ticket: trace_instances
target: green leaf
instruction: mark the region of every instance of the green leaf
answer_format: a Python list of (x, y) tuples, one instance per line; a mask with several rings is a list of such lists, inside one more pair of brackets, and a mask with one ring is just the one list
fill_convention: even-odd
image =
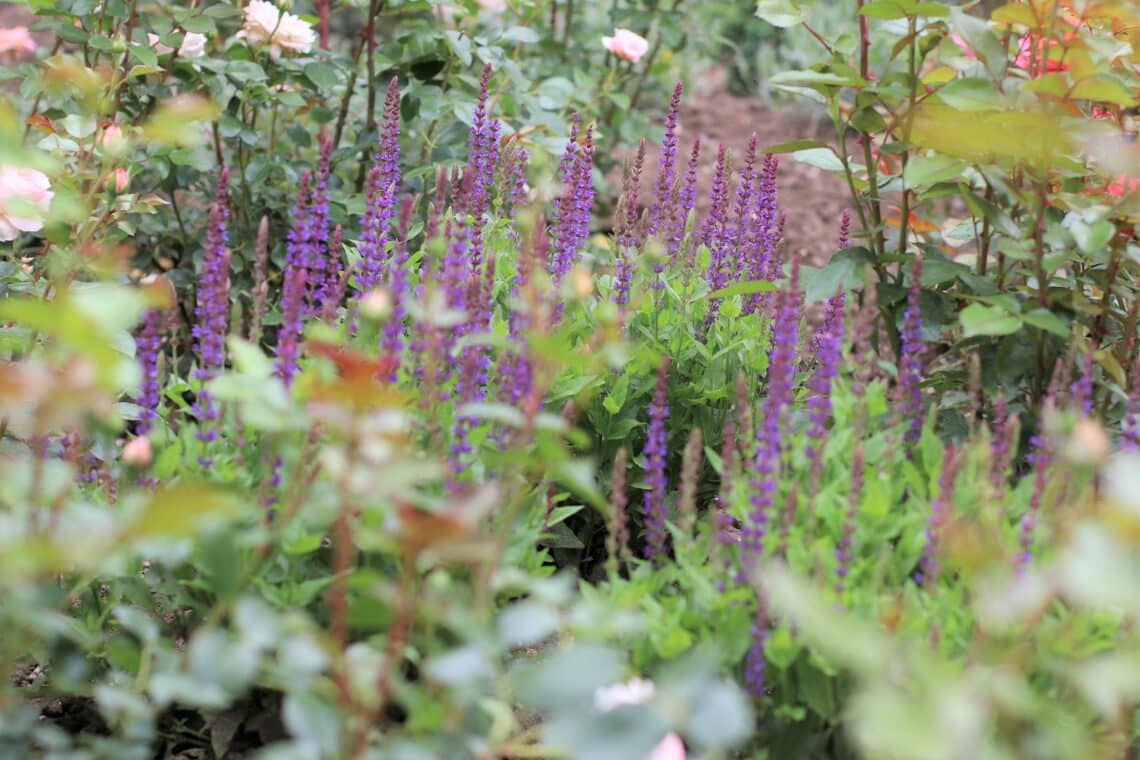
[(340, 82), (340, 78), (336, 69), (332, 64), (322, 61), (315, 61), (305, 65), (303, 70), (306, 77), (318, 90), (326, 92), (330, 91)]
[(1007, 335), (1017, 331), (1022, 326), (1022, 318), (996, 306), (988, 306), (978, 303), (974, 303), (963, 309), (959, 316), (966, 337), (981, 335)]
[(797, 161), (829, 171), (841, 173), (844, 169), (843, 162), (833, 149), (829, 148), (814, 148), (795, 151), (792, 157)]
[(707, 298), (729, 298), (738, 295), (747, 295), (751, 294), (777, 291), (780, 288), (774, 283), (767, 280), (757, 280), (739, 283), (709, 293), (694, 300), (698, 301)]
[(778, 28), (787, 28), (796, 26), (804, 21), (803, 10), (794, 0), (758, 0), (756, 11), (756, 16)]
[(181, 483), (163, 488), (151, 494), (146, 502), (127, 530), (129, 538), (140, 539), (159, 537), (181, 538), (192, 537), (204, 524), (235, 515), (241, 503), (233, 494), (209, 485), (190, 483)]
[(876, 1), (864, 5), (860, 11), (860, 15), (881, 20), (891, 20), (905, 18), (907, 14), (899, 4), (890, 0), (874, 0)]
[(928, 156), (912, 156), (908, 162), (904, 175), (904, 179), (908, 187), (913, 188), (931, 185), (960, 177), (967, 165), (964, 161), (952, 157), (935, 154)]
[(1043, 308), (1037, 308), (1022, 315), (1022, 319), (1025, 323), (1054, 334), (1064, 338), (1069, 338), (1069, 330), (1063, 320), (1053, 313)]
[(815, 148), (827, 148), (826, 144), (816, 139), (801, 139), (792, 141), (780, 143), (763, 148), (761, 153), (768, 154), (780, 154)]
[(1128, 107), (1134, 106), (1136, 101), (1129, 87), (1124, 84), (1113, 75), (1106, 73), (1099, 73), (1081, 80), (1075, 85), (1070, 93), (1070, 97), (1077, 99), (1103, 102)]

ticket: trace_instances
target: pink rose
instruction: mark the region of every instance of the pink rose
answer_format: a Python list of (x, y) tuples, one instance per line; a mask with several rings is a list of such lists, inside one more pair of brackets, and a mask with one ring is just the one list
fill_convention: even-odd
[(636, 63), (649, 50), (649, 43), (645, 38), (627, 29), (615, 28), (613, 37), (603, 37), (602, 42), (604, 47), (618, 57), (624, 60)]
[(0, 60), (16, 57), (23, 53), (34, 53), (36, 45), (27, 27), (21, 26), (10, 28), (0, 28)]
[(0, 241), (12, 241), (22, 232), (30, 232), (42, 229), (44, 216), (48, 211), (54, 194), (50, 189), (50, 183), (46, 175), (34, 169), (0, 166)]
[(646, 760), (686, 760), (686, 751), (682, 739), (674, 732), (669, 732), (665, 737), (652, 751)]
[(153, 458), (153, 449), (149, 438), (145, 436), (141, 436), (132, 439), (124, 445), (122, 453), (122, 461), (127, 464), (137, 467), (143, 468), (149, 465)]

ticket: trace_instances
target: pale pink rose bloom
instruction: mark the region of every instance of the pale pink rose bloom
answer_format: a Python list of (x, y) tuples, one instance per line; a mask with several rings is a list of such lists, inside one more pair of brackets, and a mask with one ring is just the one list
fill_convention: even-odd
[(0, 28), (0, 59), (15, 57), (23, 53), (33, 53), (37, 47), (27, 27), (20, 26), (9, 28)]
[(243, 29), (237, 33), (237, 37), (247, 39), (250, 44), (256, 46), (268, 45), (270, 49), (270, 57), (276, 60), (283, 53), (308, 53), (316, 41), (316, 34), (311, 25), (290, 13), (281, 13), (274, 3), (264, 0), (251, 0), (246, 8)]
[(681, 738), (674, 732), (670, 732), (652, 751), (646, 760), (686, 760), (686, 752), (684, 744)]
[(149, 438), (145, 436), (132, 439), (124, 445), (121, 458), (124, 463), (139, 467), (145, 467), (149, 465), (153, 458), (153, 449)]
[(105, 128), (100, 143), (102, 148), (109, 152), (116, 153), (124, 147), (125, 141), (122, 129), (116, 125), (112, 124)]
[(54, 194), (50, 189), (50, 183), (46, 175), (34, 169), (11, 167), (0, 167), (0, 241), (12, 241), (22, 232), (32, 232), (42, 229), (44, 216), (48, 211)]
[(649, 49), (649, 43), (645, 38), (627, 29), (615, 28), (613, 37), (602, 37), (603, 46), (619, 58), (635, 63), (641, 59)]
[[(622, 705), (642, 704), (652, 699), (655, 693), (655, 685), (650, 681), (638, 677), (627, 682), (599, 688), (594, 692), (594, 705), (600, 712), (608, 712)], [(686, 760), (686, 752), (682, 739), (674, 732), (669, 732), (643, 760)]]
[[(179, 57), (189, 60), (205, 56), (207, 41), (206, 36), (199, 33), (187, 32), (184, 36), (183, 40), (178, 49)], [(172, 48), (161, 43), (158, 36), (152, 33), (148, 33), (148, 41), (158, 55), (164, 55), (173, 52)]]

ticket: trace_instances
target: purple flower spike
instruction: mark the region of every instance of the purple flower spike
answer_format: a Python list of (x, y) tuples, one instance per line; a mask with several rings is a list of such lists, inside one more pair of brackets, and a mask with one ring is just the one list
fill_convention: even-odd
[[(728, 203), (728, 163), (726, 147), (722, 144), (718, 146), (718, 158), (711, 191), (711, 204), (709, 212), (699, 232), (698, 243), (707, 246), (710, 251), (710, 262), (707, 272), (708, 288), (713, 291), (723, 288), (725, 284), (725, 251), (721, 243), (727, 223)], [(715, 319), (720, 303), (714, 300), (710, 302), (708, 315), (706, 321), (711, 322)]]
[(853, 455), (851, 484), (842, 532), (836, 551), (836, 560), (837, 592), (842, 593), (845, 589), (853, 554), (854, 539), (857, 527), (857, 517), (865, 479), (865, 461), (863, 445), (860, 441), (855, 447)]
[[(672, 229), (669, 244), (668, 252), (671, 258), (679, 251), (684, 240), (689, 217), (696, 205), (697, 193), (697, 171), (700, 154), (700, 142), (699, 138), (694, 141), (687, 165), (685, 177), (678, 193), (677, 207), (673, 211)], [(689, 267), (693, 264), (690, 253)]]
[(619, 227), (617, 241), (617, 257), (614, 280), (615, 300), (618, 305), (623, 307), (628, 304), (633, 277), (634, 257), (642, 241), (638, 233), (639, 204), (639, 189), (646, 145), (644, 139), (639, 145), (632, 168), (626, 173), (622, 196), (619, 201), (618, 208)]
[(665, 471), (667, 452), (667, 437), (666, 422), (669, 416), (669, 408), (666, 401), (669, 361), (665, 356), (659, 370), (654, 397), (649, 410), (649, 425), (647, 441), (643, 453), (645, 461), (645, 480), (649, 487), (644, 496), (644, 517), (646, 529), (646, 542), (644, 553), (645, 559), (654, 559), (663, 556), (666, 551), (666, 533), (667, 510), (665, 499), (668, 482)]
[(752, 644), (746, 656), (744, 680), (749, 693), (753, 698), (760, 699), (767, 693), (766, 682), (767, 663), (766, 658), (766, 644), (770, 634), (769, 620), (762, 598), (758, 603), (758, 607), (756, 619), (752, 629)]
[[(744, 277), (749, 281), (766, 280), (776, 281), (781, 273), (782, 262), (778, 254), (778, 247), (781, 237), (778, 224), (779, 219), (777, 189), (778, 160), (769, 153), (764, 157), (755, 194), (754, 224), (744, 244), (741, 265), (745, 272)], [(750, 314), (765, 307), (768, 294), (756, 293), (745, 301), (743, 313)]]
[(164, 311), (153, 309), (144, 313), (142, 325), (136, 336), (136, 354), (142, 374), (142, 380), (138, 402), (140, 410), (137, 429), (137, 436), (145, 436), (152, 430), (154, 421), (158, 418), (158, 412), (161, 396), (161, 387), (159, 375), (159, 360), (166, 317)]
[(333, 298), (339, 273), (339, 251), (333, 251), (329, 245), (329, 182), (331, 174), (331, 160), (332, 144), (331, 137), (326, 135), (321, 140), (320, 157), (306, 225), (302, 227), (302, 233), (305, 237), (305, 250), (307, 275), (307, 301), (304, 312), (306, 316), (320, 314), (327, 300)]
[(1094, 362), (1093, 351), (1090, 350), (1083, 358), (1081, 365), (1081, 375), (1070, 385), (1071, 405), (1080, 410), (1082, 416), (1091, 417), (1094, 406)]
[(381, 173), (380, 181), (383, 188), (393, 184), (399, 186), (401, 181), (400, 156), (400, 117), (401, 99), (398, 77), (393, 76), (387, 89), (383, 111), (383, 122), (378, 151), (374, 161), (380, 167)]
[(844, 331), (845, 294), (841, 289), (829, 299), (820, 330), (816, 335), (818, 342), (814, 352), (816, 360), (815, 372), (809, 383), (812, 394), (807, 403), (809, 414), (808, 440), (806, 452), (812, 466), (812, 489), (818, 489), (821, 479), (823, 464), (822, 452), (826, 438), (826, 426), (832, 412), (831, 397), (832, 382), (838, 375)]
[(649, 212), (647, 233), (650, 237), (656, 236), (669, 215), (669, 208), (675, 180), (675, 172), (678, 150), (678, 140), (676, 134), (678, 115), (684, 85), (679, 81), (675, 86), (670, 104), (666, 115), (661, 150), (659, 159), (655, 198)]
[(282, 295), (282, 323), (278, 337), (276, 372), (288, 388), (296, 375), (304, 317), (304, 297), (306, 290), (307, 272), (303, 267), (293, 264), (286, 267)]
[[(230, 307), (230, 268), (231, 254), (228, 248), (227, 222), (229, 217), (228, 198), (229, 170), (224, 168), (220, 173), (215, 201), (212, 205), (205, 240), (205, 249), (200, 273), (195, 312), (196, 323), (191, 330), (199, 361), (194, 377), (203, 382), (213, 378), (225, 362), (225, 342), (228, 331), (228, 319)], [(217, 440), (216, 422), (220, 415), (216, 402), (206, 390), (200, 390), (196, 399), (195, 412), (199, 421), (198, 439), (205, 443)], [(204, 469), (212, 466), (212, 459), (204, 456), (198, 460)]]
[(952, 445), (948, 445), (945, 451), (942, 469), (939, 479), (939, 492), (932, 504), (926, 532), (926, 544), (923, 556), (920, 562), (920, 574), (916, 577), (923, 586), (936, 583), (940, 570), (939, 552), (943, 531), (953, 505), (953, 494), (956, 477), (963, 457), (958, 455), (958, 450)]
[(1121, 448), (1125, 451), (1135, 452), (1140, 450), (1140, 355), (1138, 355), (1132, 369), (1131, 384), (1131, 389), (1127, 406), (1122, 424), (1122, 433)]
[(752, 510), (749, 523), (743, 531), (744, 547), (748, 566), (741, 569), (745, 575), (763, 554), (771, 511), (778, 489), (785, 418), (793, 400), (800, 313), (802, 298), (799, 288), (799, 262), (797, 258), (793, 263), (791, 276), (785, 289), (780, 293), (769, 361), (768, 394), (765, 403), (763, 420), (756, 430), (756, 442), (750, 486), (752, 491), (750, 499)]
[[(901, 419), (910, 421), (904, 437), (904, 442), (913, 446), (920, 438), (923, 425), (923, 396), (921, 387), (923, 365), (921, 356), (923, 349), (921, 312), (920, 305), (922, 258), (916, 257), (913, 265), (901, 340), (898, 394), (899, 408)], [(912, 450), (907, 450), (908, 457), (912, 455)]]
[(837, 242), (837, 249), (842, 250), (851, 246), (850, 237), (850, 232), (851, 214), (849, 209), (844, 209), (841, 216), (839, 236)]
[[(1019, 523), (1021, 552), (1017, 561), (1022, 568), (1032, 562), (1032, 548), (1034, 532), (1043, 501), (1053, 454), (1044, 431), (1044, 412), (1039, 417), (1037, 431), (1030, 437), (1029, 444), (1031, 449), (1028, 459), (1033, 469), (1034, 483), (1028, 510)], [(1043, 410), (1052, 406), (1052, 395), (1048, 393), (1042, 405)]]
[(748, 247), (750, 233), (756, 226), (753, 198), (756, 176), (755, 165), (758, 134), (754, 131), (750, 136), (745, 155), (745, 161), (740, 173), (740, 180), (733, 209), (733, 224), (727, 225), (721, 242), (726, 252), (723, 262), (725, 267), (724, 280), (727, 285), (732, 279), (748, 278), (750, 269), (744, 255)]

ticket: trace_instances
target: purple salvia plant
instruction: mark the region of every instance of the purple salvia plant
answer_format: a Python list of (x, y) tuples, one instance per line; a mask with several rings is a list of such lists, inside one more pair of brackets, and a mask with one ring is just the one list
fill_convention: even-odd
[(312, 173), (305, 169), (300, 178), (297, 198), (292, 217), (293, 222), (287, 237), (286, 254), (285, 261), (287, 267), (297, 267), (308, 270), (308, 261), (306, 231), (311, 207)]
[[(357, 291), (363, 293), (381, 286), (389, 277), (387, 244), (390, 239), (390, 226), (395, 214), (397, 193), (401, 182), (399, 135), (400, 111), (400, 96), (397, 77), (393, 77), (387, 90), (379, 148), (368, 176), (365, 212), (361, 221), (360, 268), (357, 278)], [(436, 192), (440, 193), (446, 184), (442, 168)], [(437, 205), (433, 206), (433, 214), (442, 211), (441, 199), (437, 197)], [(426, 239), (433, 239), (433, 234)]]
[[(408, 268), (409, 256), (407, 232), (411, 215), (414, 211), (414, 199), (408, 197), (404, 199), (401, 211), (403, 233), (395, 245), (390, 264), (388, 285), (392, 300), (393, 311), (384, 327), (381, 342), (381, 350), (399, 359), (403, 348), (404, 319), (407, 313), (407, 302), (409, 286), (409, 277)], [(389, 380), (394, 380), (399, 368), (393, 368)]]
[[(736, 430), (734, 419), (730, 416), (725, 422), (724, 431), (724, 439), (721, 450), (721, 480), (715, 508), (715, 525), (717, 542), (725, 551), (726, 577), (732, 562), (732, 549), (738, 545), (738, 537), (730, 511), (732, 499), (733, 481), (737, 466), (737, 455)], [(721, 581), (721, 590), (723, 590), (723, 581)]]
[[(685, 238), (689, 217), (696, 206), (697, 194), (697, 172), (700, 154), (700, 142), (699, 138), (694, 141), (689, 158), (684, 179), (678, 191), (677, 203), (673, 211), (671, 232), (668, 249), (668, 253), (671, 258), (680, 250)], [(691, 266), (692, 260), (686, 263)]]
[(555, 243), (552, 248), (549, 269), (552, 279), (557, 286), (572, 268), (577, 251), (576, 240), (576, 216), (574, 195), (577, 189), (578, 156), (579, 152), (578, 137), (579, 116), (576, 111), (571, 119), (570, 134), (560, 162), (559, 175), (562, 186), (562, 193), (555, 207), (554, 226)]
[(697, 243), (711, 246), (712, 242), (720, 233), (726, 221), (728, 209), (728, 179), (729, 171), (727, 149), (723, 143), (718, 145), (716, 166), (710, 193), (710, 209), (697, 234)]
[(1082, 358), (1080, 375), (1070, 386), (1071, 405), (1078, 410), (1085, 417), (1091, 416), (1094, 405), (1094, 376), (1093, 351), (1091, 350)]
[(304, 302), (308, 272), (299, 264), (290, 262), (286, 267), (281, 302), (282, 322), (277, 341), (277, 358), (275, 370), (287, 387), (291, 386), (296, 373), (304, 321)]
[(779, 475), (783, 446), (784, 422), (793, 397), (800, 314), (801, 296), (799, 290), (799, 259), (793, 262), (792, 274), (786, 287), (780, 294), (769, 359), (768, 394), (765, 403), (763, 420), (756, 430), (755, 452), (752, 460), (750, 524), (745, 526), (743, 539), (747, 567), (741, 568), (744, 577), (762, 555), (770, 521), (770, 515), (779, 485)]
[[(512, 350), (504, 358), (499, 380), (506, 401), (516, 408), (531, 391), (533, 380), (533, 367), (525, 349), (524, 333), (532, 327), (533, 317), (528, 308), (520, 309), (511, 309), (508, 327)], [(512, 298), (518, 301), (529, 288), (534, 268), (538, 262), (547, 261), (547, 249), (550, 243), (543, 219), (540, 215), (533, 234), (531, 250), (519, 257), (518, 268), (512, 285)]]
[(990, 453), (990, 482), (993, 500), (999, 502), (1003, 501), (1007, 480), (1007, 474), (1014, 452), (1014, 447), (1017, 440), (1019, 421), (1016, 415), (1010, 415), (1007, 402), (1003, 396), (999, 396), (994, 405), (994, 418), (991, 430)]
[(852, 559), (858, 512), (865, 479), (865, 460), (863, 444), (861, 440), (855, 444), (852, 466), (851, 483), (841, 536), (836, 549), (836, 568), (837, 590), (841, 595), (845, 589)]
[(139, 414), (137, 429), (137, 436), (145, 436), (151, 431), (158, 414), (161, 396), (161, 386), (159, 374), (159, 358), (162, 345), (162, 337), (167, 316), (161, 309), (151, 309), (144, 314), (141, 327), (136, 336), (136, 356), (141, 369), (142, 379), (138, 400)]
[[(1021, 570), (1032, 562), (1032, 548), (1034, 533), (1044, 496), (1053, 455), (1045, 433), (1044, 412), (1039, 416), (1038, 427), (1029, 440), (1030, 450), (1027, 461), (1033, 469), (1034, 485), (1027, 512), (1022, 516), (1019, 526), (1021, 552), (1018, 554), (1017, 564)], [(1052, 396), (1047, 396), (1042, 408), (1049, 408), (1052, 404)]]
[(923, 555), (920, 561), (920, 569), (914, 578), (918, 584), (925, 585), (936, 583), (941, 569), (939, 557), (944, 528), (950, 516), (953, 504), (954, 488), (957, 473), (963, 458), (955, 446), (947, 445), (944, 454), (942, 469), (938, 480), (939, 492), (932, 504), (925, 535), (926, 541)]
[(616, 576), (620, 564), (625, 558), (629, 541), (628, 516), (627, 512), (628, 500), (626, 489), (628, 454), (625, 447), (620, 447), (614, 460), (610, 489), (610, 512), (612, 521), (606, 542), (607, 556), (606, 567), (609, 575)]
[(746, 260), (747, 251), (750, 247), (750, 235), (757, 226), (754, 192), (757, 178), (755, 166), (757, 145), (757, 133), (753, 132), (749, 139), (734, 203), (732, 223), (727, 225), (721, 242), (728, 254), (724, 262), (726, 268), (725, 277), (726, 286), (733, 279), (748, 279), (750, 275), (750, 268)]
[[(219, 177), (215, 200), (211, 208), (205, 240), (205, 249), (199, 279), (195, 312), (196, 324), (191, 328), (199, 361), (194, 374), (195, 378), (204, 382), (212, 378), (223, 365), (230, 307), (230, 269), (231, 255), (228, 245), (227, 223), (229, 218), (228, 195), (229, 169), (223, 168)], [(218, 433), (216, 425), (220, 412), (215, 401), (209, 393), (203, 389), (198, 394), (194, 408), (200, 424), (197, 436), (204, 444), (216, 440)], [(198, 459), (204, 468), (212, 467), (212, 460), (204, 456)]]
[(330, 323), (334, 321), (338, 310), (344, 299), (348, 274), (342, 260), (343, 248), (343, 225), (337, 224), (333, 230), (331, 239), (328, 246), (328, 260), (331, 264), (331, 269), (326, 273), (328, 278), (325, 284), (325, 289), (318, 300), (321, 305), (321, 318)]
[(851, 246), (850, 235), (851, 214), (849, 209), (844, 209), (841, 216), (840, 225), (840, 231), (837, 242), (837, 250), (843, 250)]
[[(710, 209), (699, 234), (699, 242), (710, 249), (710, 261), (707, 274), (708, 288), (714, 292), (726, 286), (726, 267), (727, 253), (722, 242), (727, 224), (728, 204), (728, 162), (726, 148), (721, 144), (718, 148), (718, 158), (711, 193), (711, 204)], [(717, 315), (719, 303), (714, 300), (710, 302), (706, 323), (711, 323)]]
[(767, 692), (766, 683), (767, 662), (766, 657), (766, 644), (770, 635), (770, 630), (766, 602), (761, 594), (757, 601), (756, 619), (752, 628), (752, 643), (746, 655), (744, 679), (749, 694), (756, 699), (762, 698)]
[(661, 558), (666, 552), (666, 526), (667, 516), (666, 491), (668, 483), (666, 474), (667, 440), (666, 422), (669, 416), (669, 408), (666, 401), (669, 361), (667, 355), (662, 361), (658, 374), (654, 396), (649, 409), (649, 423), (647, 439), (643, 453), (645, 464), (645, 481), (648, 488), (644, 495), (643, 509), (646, 532), (645, 559)]
[(382, 187), (393, 185), (399, 186), (402, 180), (399, 162), (400, 158), (400, 116), (401, 98), (398, 77), (393, 76), (387, 89), (383, 111), (383, 120), (378, 151), (375, 157), (375, 163), (381, 168), (380, 182)]
[[(754, 195), (755, 203), (753, 227), (748, 236), (741, 258), (741, 266), (744, 279), (752, 281), (769, 279), (774, 282), (780, 274), (781, 261), (778, 255), (778, 244), (780, 240), (778, 229), (778, 202), (776, 181), (779, 161), (769, 153), (764, 157)], [(754, 293), (745, 300), (743, 314), (751, 314), (766, 307), (768, 294)]]
[(683, 88), (682, 82), (677, 82), (666, 115), (656, 182), (656, 193), (649, 211), (647, 233), (651, 237), (656, 236), (668, 220), (673, 191), (678, 150), (678, 140), (676, 134), (678, 115)]
[[(921, 357), (923, 348), (920, 302), (922, 267), (922, 258), (918, 255), (914, 260), (900, 340), (901, 344), (899, 367), (898, 401), (900, 418), (909, 422), (904, 438), (905, 443), (913, 445), (920, 439), (923, 423), (923, 400), (921, 387), (923, 365)], [(912, 456), (912, 450), (908, 449), (907, 456)]]
[(319, 314), (323, 309), (327, 299), (331, 299), (340, 270), (341, 251), (329, 249), (329, 182), (331, 174), (332, 141), (330, 136), (326, 135), (321, 140), (318, 169), (315, 177), (306, 224), (302, 226), (302, 233), (305, 237), (304, 255), (308, 258), (305, 262), (307, 295), (304, 313), (308, 316)]
[(617, 250), (614, 281), (615, 301), (621, 307), (628, 305), (633, 276), (634, 259), (641, 242), (637, 230), (639, 214), (639, 191), (646, 144), (643, 139), (639, 144), (632, 168), (626, 172), (622, 195), (618, 205), (618, 216), (619, 224), (617, 240)]
[(260, 221), (255, 246), (252, 293), (252, 301), (250, 325), (248, 339), (251, 343), (258, 344), (261, 338), (265, 315), (268, 309), (269, 280), (268, 273), (269, 251), (269, 216), (263, 215)]
[(823, 464), (822, 455), (827, 433), (826, 425), (831, 415), (831, 388), (833, 380), (838, 376), (843, 343), (845, 294), (840, 290), (828, 300), (824, 314), (823, 321), (817, 334), (819, 341), (815, 353), (816, 362), (814, 374), (808, 384), (812, 393), (807, 402), (809, 417), (806, 452), (811, 465), (813, 494), (817, 492), (821, 479)]
[(693, 427), (683, 452), (678, 503), (679, 527), (684, 535), (692, 535), (696, 523), (697, 507), (697, 491), (702, 463), (702, 432), (700, 427)]
[(1122, 424), (1121, 448), (1125, 451), (1132, 452), (1140, 451), (1140, 354), (1138, 354), (1132, 368), (1131, 383), (1131, 388)]

